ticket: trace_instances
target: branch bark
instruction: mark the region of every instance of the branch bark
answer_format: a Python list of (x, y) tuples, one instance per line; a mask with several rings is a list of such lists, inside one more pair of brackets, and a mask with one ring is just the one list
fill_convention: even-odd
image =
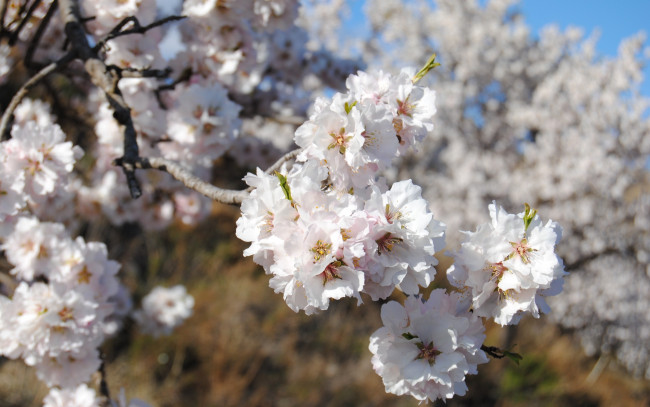
[[(134, 164), (135, 168), (142, 169), (154, 169), (166, 172), (189, 188), (215, 201), (226, 204), (240, 204), (250, 193), (246, 190), (231, 190), (219, 188), (204, 181), (197, 177), (188, 170), (177, 163), (163, 158), (145, 158), (139, 157)], [(114, 164), (121, 166), (124, 164), (122, 158), (115, 160)]]
[(141, 190), (135, 175), (135, 163), (139, 158), (139, 150), (136, 138), (136, 133), (133, 123), (130, 109), (124, 100), (118, 86), (120, 77), (116, 71), (108, 69), (106, 65), (89, 44), (79, 13), (78, 2), (74, 0), (59, 0), (62, 20), (67, 38), (70, 42), (73, 54), (79, 59), (83, 61), (86, 72), (90, 75), (92, 83), (104, 91), (108, 101), (114, 111), (113, 117), (124, 127), (124, 154), (122, 158), (122, 167), (126, 177), (130, 193), (133, 198), (141, 197)]

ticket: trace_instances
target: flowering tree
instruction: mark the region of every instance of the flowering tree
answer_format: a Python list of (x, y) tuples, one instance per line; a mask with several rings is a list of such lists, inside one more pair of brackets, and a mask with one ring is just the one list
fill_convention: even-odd
[[(586, 234), (565, 244), (564, 253), (571, 268), (593, 264), (619, 252), (606, 244), (591, 252), (582, 246), (594, 233), (579, 228), (574, 211), (598, 207), (581, 194), (574, 203), (574, 185), (584, 174), (556, 180), (544, 199), (528, 180), (561, 175), (568, 170), (547, 165), (559, 146), (592, 136), (609, 149), (630, 147), (624, 165), (607, 149), (565, 160), (588, 170), (594, 158), (620, 164), (617, 178), (604, 169), (592, 189), (613, 188), (620, 203), (631, 185), (620, 174), (642, 174), (645, 157), (643, 107), (634, 95), (601, 126), (609, 134), (635, 111), (638, 119), (605, 142), (597, 131), (585, 133), (578, 110), (602, 101), (580, 98), (550, 108), (552, 94), (574, 79), (561, 76), (546, 86), (544, 81), (566, 71), (621, 77), (610, 89), (603, 78), (602, 93), (617, 101), (638, 74), (633, 44), (624, 50), (629, 65), (612, 62), (606, 74), (593, 67), (588, 48), (578, 54), (577, 39), (557, 33), (551, 40), (532, 43), (511, 25), (501, 25), (508, 3), (492, 2), (486, 9), (443, 2), (428, 18), (440, 33), (433, 48), (424, 25), (406, 30), (400, 25), (414, 17), (396, 3), (378, 1), (368, 14), (385, 41), (404, 41), (409, 52), (398, 60), (423, 69), (357, 71), (363, 63), (338, 56), (297, 24), (298, 1), (184, 1), (178, 15), (159, 15), (154, 1), (2, 1), (0, 41), (0, 79), (8, 97), (0, 126), (0, 184), (1, 248), (9, 264), (0, 295), (0, 354), (35, 367), (38, 377), (52, 389), (44, 405), (142, 405), (141, 401), (112, 398), (103, 374), (98, 393), (86, 384), (94, 371), (104, 372), (100, 346), (106, 338), (120, 334), (123, 319), (129, 314), (149, 335), (167, 335), (192, 313), (194, 300), (183, 286), (154, 288), (132, 312), (130, 294), (117, 277), (120, 265), (109, 258), (105, 243), (85, 241), (82, 226), (103, 218), (115, 225), (138, 223), (143, 229), (162, 231), (175, 222), (194, 226), (208, 214), (212, 202), (242, 205), (235, 235), (251, 245), (244, 251), (270, 275), (270, 286), (294, 311), (309, 314), (327, 310), (331, 302), (349, 296), (359, 301), (386, 301), (396, 289), (408, 295), (403, 304), (390, 300), (380, 308), (383, 326), (370, 336), (373, 369), (381, 376), (387, 392), (431, 401), (466, 394), (465, 378), (490, 357), (519, 356), (485, 344), (484, 318), (502, 325), (516, 325), (524, 314), (549, 313), (546, 298), (561, 292), (565, 265), (555, 252), (563, 230), (556, 222), (542, 219), (526, 202), (558, 219), (571, 207), (575, 219), (565, 219), (569, 232)], [(446, 274), (454, 290), (433, 289), (426, 300), (422, 292), (436, 277), (437, 254), (445, 249), (446, 229), (439, 212), (452, 227), (464, 227), (491, 219), (465, 235)], [(234, 190), (213, 186), (223, 180), (212, 169), (223, 155), (252, 170), (244, 179), (249, 188)], [(468, 21), (481, 18), (488, 13), (497, 26), (472, 34), (494, 39), (493, 56), (452, 43), (468, 38)], [(389, 67), (394, 63), (369, 41), (363, 56)], [(557, 305), (570, 322), (577, 309), (568, 298)], [(520, 199), (521, 213), (510, 214), (490, 197), (510, 205)], [(508, 59), (528, 55), (516, 77)], [(545, 127), (553, 108), (567, 116)], [(304, 13), (315, 15), (327, 10), (308, 4)], [(429, 48), (440, 49), (441, 67), (434, 61)], [(168, 41), (175, 36), (183, 47), (170, 51)], [(516, 46), (519, 52), (504, 56), (497, 52)], [(455, 31), (442, 29), (452, 14)], [(553, 53), (556, 38), (563, 39), (561, 52)], [(436, 92), (422, 84), (434, 76)], [(568, 198), (555, 201), (555, 186)], [(79, 134), (67, 141), (63, 129)], [(428, 186), (424, 192), (412, 179)]]

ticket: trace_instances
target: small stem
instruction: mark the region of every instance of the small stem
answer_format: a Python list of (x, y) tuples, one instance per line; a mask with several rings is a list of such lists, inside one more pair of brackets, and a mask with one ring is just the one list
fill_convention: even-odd
[(111, 401), (109, 388), (108, 383), (106, 378), (105, 363), (105, 355), (100, 350), (100, 354), (101, 364), (99, 369), (100, 377), (100, 394), (104, 397), (104, 401), (103, 405), (108, 407), (111, 406)]
[(586, 378), (585, 381), (587, 384), (592, 385), (597, 381), (606, 367), (609, 361), (609, 355), (602, 353), (596, 363)]

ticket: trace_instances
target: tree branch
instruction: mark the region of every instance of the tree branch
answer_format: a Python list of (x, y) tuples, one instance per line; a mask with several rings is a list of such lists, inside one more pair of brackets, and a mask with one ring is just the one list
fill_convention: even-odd
[(25, 83), (12, 98), (8, 106), (3, 113), (2, 118), (0, 121), (0, 135), (2, 140), (6, 140), (8, 137), (8, 131), (7, 127), (16, 108), (32, 87), (33, 87), (45, 77), (59, 68), (65, 65), (73, 59), (73, 55), (69, 53), (59, 60), (51, 63), (43, 68)]
[[(172, 177), (181, 182), (187, 187), (215, 201), (226, 204), (240, 204), (250, 193), (246, 190), (229, 190), (216, 187), (202, 180), (180, 165), (164, 158), (151, 158), (139, 157), (134, 164), (135, 168), (142, 169), (155, 169), (169, 173)], [(119, 158), (114, 161), (114, 165), (123, 166), (124, 164), (123, 158)]]
[(70, 42), (72, 50), (75, 56), (83, 61), (86, 72), (90, 75), (92, 83), (104, 91), (106, 97), (114, 112), (113, 116), (124, 128), (124, 151), (122, 167), (126, 177), (130, 193), (133, 198), (138, 198), (141, 194), (141, 190), (135, 175), (135, 163), (139, 157), (139, 149), (137, 143), (136, 134), (129, 106), (125, 102), (117, 85), (120, 78), (118, 72), (109, 69), (90, 45), (86, 36), (85, 28), (81, 22), (77, 0), (60, 0), (61, 16), (67, 38)]
[[(141, 26), (136, 16), (131, 16), (125, 18), (103, 39), (97, 43), (93, 49), (94, 52), (99, 52), (105, 45), (110, 40), (123, 36), (133, 34), (144, 34), (149, 30), (159, 26), (161, 26), (169, 22), (181, 20), (187, 18), (184, 16), (169, 16), (145, 26)], [(129, 23), (133, 23), (133, 27), (122, 31), (122, 29)]]
[(276, 162), (264, 172), (267, 174), (271, 174), (278, 170), (282, 165), (285, 162), (295, 158), (296, 157), (304, 150), (300, 148), (298, 148), (287, 153), (276, 161)]
[(20, 33), (29, 20), (36, 9), (40, 4), (42, 0), (35, 0), (30, 7), (27, 12), (25, 16), (23, 17), (15, 31), (11, 33), (8, 43), (10, 46), (16, 45), (15, 44), (18, 39)]
[(600, 251), (590, 254), (573, 261), (575, 262), (565, 264), (565, 270), (570, 272), (582, 268), (592, 261), (602, 256), (607, 256), (613, 254), (619, 254), (624, 255), (631, 250), (629, 249), (631, 248), (619, 249), (612, 247), (608, 247)]
[(26, 51), (24, 62), (25, 66), (29, 68), (33, 68), (36, 66), (33, 62), (33, 55), (40, 40), (43, 34), (47, 28), (52, 17), (55, 13), (58, 7), (58, 0), (54, 0), (51, 4), (46, 14), (43, 18)]

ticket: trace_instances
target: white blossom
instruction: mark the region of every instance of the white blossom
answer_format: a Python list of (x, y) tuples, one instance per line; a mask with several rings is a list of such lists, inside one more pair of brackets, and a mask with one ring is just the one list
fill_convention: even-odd
[(82, 384), (74, 388), (65, 388), (59, 389), (53, 387), (43, 401), (43, 407), (100, 407), (100, 399), (96, 396), (96, 392), (85, 384)]
[(187, 293), (185, 287), (181, 285), (178, 285), (170, 288), (156, 287), (146, 296), (142, 299), (142, 309), (135, 311), (133, 316), (144, 332), (157, 337), (163, 335), (170, 335), (173, 329), (178, 326), (186, 319), (191, 316), (194, 303), (193, 297)]
[(405, 300), (404, 306), (392, 301), (382, 306), (381, 315), (384, 326), (373, 333), (370, 339), (370, 350), (373, 354), (372, 362), (375, 372), (381, 376), (387, 391), (398, 395), (409, 394), (421, 401), (443, 399), (449, 399), (456, 395), (464, 395), (467, 390), (465, 375), (477, 373), (477, 365), (488, 361), (487, 357), (481, 349), (485, 336), (481, 319), (462, 308), (457, 292), (447, 295), (442, 288), (432, 291), (427, 302), (411, 296)]

